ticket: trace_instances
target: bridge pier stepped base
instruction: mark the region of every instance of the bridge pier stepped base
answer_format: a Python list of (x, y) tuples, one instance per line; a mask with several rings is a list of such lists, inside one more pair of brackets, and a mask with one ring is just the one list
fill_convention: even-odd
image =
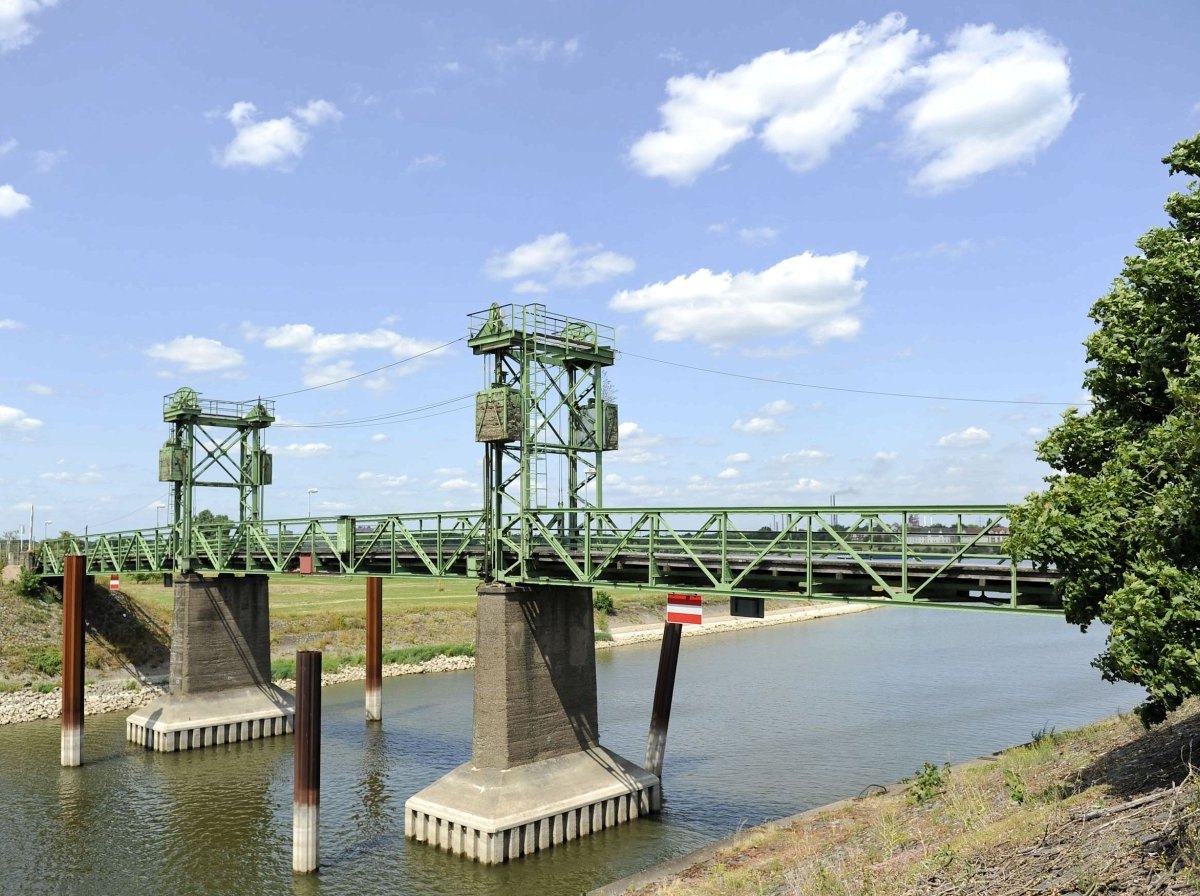
[(571, 841), (661, 810), (661, 789), (658, 777), (599, 745), (591, 592), (585, 589), (558, 586), (485, 584), (479, 587), (477, 626), (472, 759), (409, 799), (405, 805), (405, 836), (486, 864), (497, 864)]
[(127, 740), (160, 752), (181, 751), (293, 733), (294, 727), (294, 697), (271, 683), (270, 664), (268, 577), (259, 575), (205, 577), (190, 573), (175, 576), (170, 669), (170, 694), (127, 717)]

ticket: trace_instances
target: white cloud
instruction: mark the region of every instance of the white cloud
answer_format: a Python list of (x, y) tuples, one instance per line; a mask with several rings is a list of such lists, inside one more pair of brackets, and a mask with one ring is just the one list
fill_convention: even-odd
[(12, 51), (31, 43), (38, 32), (29, 21), (31, 17), (57, 4), (57, 0), (0, 0), (0, 53)]
[(898, 455), (896, 451), (877, 451), (874, 455), (874, 461), (881, 463), (887, 463), (896, 459)]
[(340, 120), (342, 113), (330, 102), (317, 99), (293, 111), (295, 117), (289, 115), (261, 121), (257, 120), (257, 108), (253, 103), (245, 101), (236, 102), (225, 116), (235, 129), (236, 135), (223, 151), (219, 163), (226, 167), (271, 167), (286, 169), (301, 157), (308, 141), (311, 129), (332, 121)]
[(324, 443), (291, 443), (282, 447), (274, 448), (273, 451), (278, 454), (301, 458), (310, 457), (320, 457), (329, 455), (333, 450), (331, 445)]
[(942, 447), (967, 447), (985, 444), (991, 439), (990, 433), (980, 427), (970, 426), (962, 430), (942, 436), (938, 441), (938, 445)]
[(663, 128), (645, 134), (632, 145), (629, 156), (633, 165), (645, 175), (663, 177), (675, 184), (688, 184), (738, 144), (756, 135), (766, 150), (783, 157), (794, 170), (808, 170), (823, 162), (834, 147), (857, 128), (862, 113), (879, 108), (887, 96), (900, 86), (913, 57), (927, 43), (916, 29), (905, 31), (905, 18), (893, 13), (871, 26), (861, 23), (847, 31), (833, 34), (811, 51), (775, 50), (729, 71), (669, 78), (666, 87), (668, 99), (660, 108)]
[(36, 383), (31, 383), (26, 387), (28, 391), (39, 396), (48, 396), (53, 394), (53, 389), (47, 385)]
[(739, 478), (741, 474), (737, 468), (733, 467), (727, 467), (718, 474), (718, 479), (729, 480)]
[(579, 41), (576, 37), (560, 42), (550, 39), (521, 37), (509, 43), (493, 43), (486, 52), (496, 64), (503, 65), (519, 61), (539, 63), (558, 57), (572, 59), (579, 52)]
[(855, 276), (867, 262), (867, 257), (852, 251), (823, 257), (809, 252), (787, 258), (762, 272), (718, 273), (705, 269), (633, 290), (623, 290), (614, 296), (609, 306), (618, 311), (640, 312), (658, 341), (676, 341), (688, 338), (719, 348), (751, 339), (803, 331), (813, 343), (855, 336), (861, 324), (850, 312), (860, 303), (866, 283)]
[(370, 436), (370, 442), (380, 443), (388, 441), (389, 438), (387, 434), (381, 432), (379, 433), (375, 433)]
[(1056, 140), (1068, 124), (1080, 100), (1070, 91), (1070, 71), (1066, 49), (1045, 34), (1025, 29), (998, 33), (993, 24), (964, 26), (949, 37), (949, 48), (914, 71), (914, 76), (925, 84), (925, 92), (902, 111), (908, 149), (925, 163), (911, 180), (915, 187), (933, 192), (959, 186), (986, 172), (1027, 161)]
[(83, 483), (101, 481), (104, 477), (94, 469), (90, 469), (86, 471), (78, 474), (65, 471), (49, 472), (38, 474), (40, 479), (51, 481)]
[(26, 414), (23, 410), (15, 407), (0, 405), (0, 429), (14, 429), (20, 431), (30, 431), (41, 427), (43, 422)]
[(17, 138), (10, 138), (4, 142), (0, 142), (0, 157), (2, 157), (17, 147), (18, 143)]
[(827, 490), (827, 486), (821, 481), (805, 477), (801, 477), (795, 481), (789, 489), (793, 491), (808, 492), (818, 492)]
[(642, 464), (661, 463), (665, 461), (664, 455), (652, 450), (664, 442), (663, 435), (649, 433), (637, 423), (632, 421), (623, 421), (618, 424), (618, 438), (619, 450), (614, 456), (614, 460), (624, 464)]
[(404, 170), (406, 174), (411, 175), (421, 171), (426, 171), (439, 169), (445, 166), (446, 162), (443, 156), (439, 154), (426, 154), (412, 158)]
[(736, 464), (749, 462), (751, 459), (751, 455), (746, 452), (737, 452), (727, 456), (724, 461), (727, 463)]
[(58, 166), (67, 155), (67, 150), (39, 150), (34, 153), (34, 165), (36, 170), (40, 173), (48, 173)]
[(506, 253), (494, 255), (485, 263), (485, 271), (490, 278), (500, 280), (520, 280), (514, 291), (521, 293), (538, 293), (547, 291), (549, 286), (580, 287), (602, 282), (633, 270), (635, 265), (632, 259), (604, 249), (599, 244), (575, 246), (567, 234), (559, 232), (539, 236), (530, 242), (519, 246)]
[(441, 483), (439, 487), (446, 490), (467, 490), (475, 488), (478, 484), (461, 477), (456, 477)]
[[(442, 353), (439, 344), (405, 336), (390, 329), (379, 328), (366, 332), (322, 333), (310, 324), (286, 324), (275, 327), (260, 327), (244, 322), (241, 328), (246, 339), (262, 343), (268, 349), (293, 351), (305, 356), (303, 381), (306, 386), (333, 384), (356, 376), (358, 372), (350, 360), (335, 357), (362, 351), (387, 351), (397, 362), (409, 359), (407, 363), (391, 368), (391, 373), (401, 376), (417, 372), (425, 361)], [(363, 381), (363, 385), (373, 389), (384, 388), (390, 383), (383, 375)]]
[(16, 191), (11, 184), (2, 184), (0, 188), (0, 218), (9, 218), (29, 209), (32, 204), (31, 198), (27, 195)]
[(24, 324), (14, 319), (0, 319), (0, 330), (19, 330), (24, 328)]
[(189, 335), (172, 340), (166, 343), (158, 343), (145, 350), (145, 354), (153, 359), (179, 365), (184, 372), (202, 372), (228, 370), (238, 367), (243, 363), (243, 356), (236, 349), (226, 346), (217, 340)]
[(295, 116), (310, 127), (317, 127), (329, 122), (341, 121), (343, 115), (332, 102), (321, 99), (309, 101), (306, 105), (294, 110)]
[(779, 460), (786, 463), (818, 461), (828, 459), (832, 456), (829, 452), (815, 449), (802, 449), (794, 452), (790, 452), (780, 455)]
[(775, 240), (780, 232), (775, 228), (767, 226), (760, 226), (762, 227), (739, 228), (738, 235), (742, 242), (752, 245), (764, 245)]
[(746, 420), (738, 418), (732, 425), (732, 429), (751, 434), (761, 434), (781, 432), (782, 428), (776, 420), (768, 417), (752, 417)]
[(1026, 432), (1026, 436), (1039, 438), (1045, 434), (1045, 429), (1042, 427), (1035, 426), (1027, 428)]
[(786, 400), (780, 399), (768, 403), (760, 408), (760, 413), (770, 416), (778, 416), (795, 411), (795, 406)]
[(394, 490), (402, 488), (412, 483), (412, 478), (406, 475), (394, 475), (365, 471), (359, 473), (356, 478), (360, 482), (385, 490)]

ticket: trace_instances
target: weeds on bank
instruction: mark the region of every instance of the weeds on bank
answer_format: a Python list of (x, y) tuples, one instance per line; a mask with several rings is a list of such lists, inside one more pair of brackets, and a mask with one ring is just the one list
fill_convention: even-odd
[[(474, 656), (474, 645), (469, 643), (454, 643), (389, 649), (382, 651), (382, 662), (386, 664), (419, 664), (440, 656), (454, 657), (461, 656)], [(358, 653), (343, 655), (322, 655), (322, 671), (326, 673), (335, 673), (347, 668), (365, 665), (365, 654)], [(291, 679), (295, 677), (295, 658), (285, 658), (272, 661), (272, 679)]]

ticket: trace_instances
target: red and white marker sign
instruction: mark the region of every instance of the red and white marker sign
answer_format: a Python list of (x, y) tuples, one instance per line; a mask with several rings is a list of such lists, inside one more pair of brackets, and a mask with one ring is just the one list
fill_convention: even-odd
[(703, 621), (703, 614), (701, 597), (697, 595), (679, 594), (669, 593), (667, 597), (667, 613), (666, 622), (673, 623), (700, 625)]
[(120, 590), (120, 577), (116, 574), (112, 574), (110, 578), (110, 592), (116, 592)]

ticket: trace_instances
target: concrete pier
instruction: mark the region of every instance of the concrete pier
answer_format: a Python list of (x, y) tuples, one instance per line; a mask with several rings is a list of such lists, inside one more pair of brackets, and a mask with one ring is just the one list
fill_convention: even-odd
[(409, 799), (405, 805), (405, 836), (489, 864), (505, 862), (627, 821), (662, 808), (658, 778), (599, 745), (591, 591), (557, 586), (492, 584), (479, 587), (477, 626), (472, 759)]
[(291, 733), (294, 725), (294, 700), (290, 694), (271, 684), (268, 589), (268, 577), (259, 575), (206, 577), (191, 573), (175, 575), (169, 696), (148, 705), (127, 718), (127, 739), (163, 753)]

